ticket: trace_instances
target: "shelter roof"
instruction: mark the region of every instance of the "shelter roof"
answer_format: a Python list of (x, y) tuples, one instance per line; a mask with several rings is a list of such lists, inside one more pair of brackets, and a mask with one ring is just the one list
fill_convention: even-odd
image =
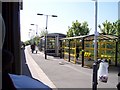
[[(79, 39), (90, 40), (94, 40), (94, 34), (90, 35), (85, 35), (81, 36), (69, 37), (63, 38), (60, 40), (66, 40), (75, 39)], [(118, 39), (118, 37), (114, 35), (109, 35), (99, 34), (98, 39), (99, 40), (114, 40)]]

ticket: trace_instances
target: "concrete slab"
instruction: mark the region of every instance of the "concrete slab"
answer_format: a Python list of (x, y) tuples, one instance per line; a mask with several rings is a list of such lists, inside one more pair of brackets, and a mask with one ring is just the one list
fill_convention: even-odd
[[(27, 64), (31, 64), (29, 66), (33, 76), (40, 79), (41, 80), (43, 80), (43, 82), (46, 82), (46, 80), (42, 79), (45, 76), (50, 83), (51, 81), (54, 88), (54, 84), (56, 88), (92, 88), (92, 73), (93, 75), (92, 69), (80, 67), (82, 66), (79, 64), (73, 64), (57, 57), (47, 56), (47, 61), (44, 57), (44, 53), (40, 52), (39, 52), (36, 54), (32, 54), (30, 51), (29, 47), (27, 48), (26, 49), (27, 55), (26, 53), (27, 59), (28, 59)], [(98, 82), (98, 88), (116, 88), (117, 82), (118, 84), (118, 78), (116, 70), (115, 72), (109, 72), (109, 76), (108, 81), (107, 83)], [(60, 62), (65, 63), (61, 65)]]

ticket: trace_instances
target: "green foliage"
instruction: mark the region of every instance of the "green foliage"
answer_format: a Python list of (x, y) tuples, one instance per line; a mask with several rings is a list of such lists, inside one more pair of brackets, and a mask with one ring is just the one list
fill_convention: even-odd
[(44, 35), (48, 34), (48, 30), (47, 32), (44, 28), (44, 30), (41, 30), (40, 34), (40, 38), (42, 36), (46, 36)]
[(25, 46), (30, 45), (30, 40), (28, 40), (24, 42)]
[(37, 36), (33, 38), (33, 42), (37, 45), (38, 45), (40, 41), (40, 37)]
[(106, 19), (106, 21), (102, 23), (102, 27), (101, 25), (98, 26), (103, 34), (112, 35), (117, 35), (118, 37), (118, 61), (120, 65), (120, 20), (118, 20), (115, 22), (108, 22)]
[(89, 34), (90, 30), (88, 27), (88, 23), (85, 21), (82, 23), (78, 22), (78, 20), (74, 21), (76, 22), (72, 22), (72, 27), (69, 26), (68, 28), (67, 37), (71, 37), (76, 36), (85, 35)]
[(40, 40), (40, 37), (37, 36), (32, 39), (26, 41), (23, 43), (27, 46), (28, 45), (32, 45), (30, 44), (36, 43), (36, 45), (38, 45)]
[(120, 40), (118, 43), (118, 62), (120, 65)]
[(73, 30), (69, 27), (68, 26), (69, 29), (67, 33), (67, 37), (73, 37), (74, 35), (74, 34)]
[(98, 25), (98, 26), (103, 34), (110, 35), (118, 35), (118, 21), (114, 22), (110, 22), (106, 20), (106, 21), (101, 24), (103, 25)]
[(117, 36), (120, 37), (120, 20), (117, 20), (115, 23), (115, 28), (117, 31)]
[(120, 20), (119, 20), (115, 23), (117, 23), (117, 28), (118, 32), (117, 30), (118, 33), (117, 34), (119, 39), (118, 40), (118, 62), (120, 65)]

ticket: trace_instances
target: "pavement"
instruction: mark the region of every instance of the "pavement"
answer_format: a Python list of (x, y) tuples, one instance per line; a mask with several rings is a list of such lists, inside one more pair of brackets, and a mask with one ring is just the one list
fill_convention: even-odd
[[(31, 53), (30, 48), (30, 46), (26, 46), (24, 52), (23, 56), (24, 55), (22, 67), (23, 67), (23, 74), (29, 75), (34, 78), (41, 81), (42, 82), (52, 88), (92, 88), (92, 78), (93, 70), (89, 68), (84, 68), (79, 64), (74, 64), (70, 62), (68, 62), (63, 59), (61, 59), (58, 57), (48, 56), (47, 54), (47, 59), (44, 58), (44, 53), (39, 51), (38, 51), (37, 55), (36, 53)], [(118, 78), (117, 73), (118, 75), (117, 68), (115, 67), (109, 67), (109, 72), (108, 81), (109, 82), (105, 83), (98, 81), (98, 83), (97, 87), (100, 88), (114, 88), (114, 90), (118, 90), (116, 89), (116, 85), (118, 84)], [(25, 62), (24, 60), (25, 58)], [(25, 69), (26, 68), (28, 69)]]

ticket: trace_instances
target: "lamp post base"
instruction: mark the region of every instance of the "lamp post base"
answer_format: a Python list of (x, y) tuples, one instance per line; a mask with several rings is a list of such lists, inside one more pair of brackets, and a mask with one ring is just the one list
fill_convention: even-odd
[(45, 49), (45, 59), (47, 59), (47, 54)]

